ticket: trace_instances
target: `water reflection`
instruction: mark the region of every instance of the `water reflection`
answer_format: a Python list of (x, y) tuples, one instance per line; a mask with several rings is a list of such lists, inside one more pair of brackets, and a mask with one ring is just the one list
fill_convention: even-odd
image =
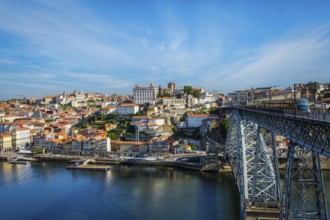
[(0, 162), (0, 179), (2, 186), (0, 190), (0, 200), (1, 208), (0, 219), (138, 219), (215, 219), (239, 219), (237, 193), (231, 175), (210, 173), (202, 173), (177, 169), (170, 169), (159, 167), (112, 166), (107, 173), (76, 170), (66, 170), (64, 163), (53, 162), (41, 163), (32, 163), (28, 165), (12, 165), (5, 162)]

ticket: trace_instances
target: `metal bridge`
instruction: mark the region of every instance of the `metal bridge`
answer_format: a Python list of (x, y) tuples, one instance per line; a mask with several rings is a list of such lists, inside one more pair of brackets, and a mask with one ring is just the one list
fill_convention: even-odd
[[(226, 108), (221, 110), (230, 113), (229, 121), (229, 128), (223, 157), (227, 158), (232, 168), (232, 172), (235, 178), (237, 187), (240, 195), (240, 208), (242, 219), (246, 219), (250, 211), (255, 209), (270, 210), (277, 210), (277, 215), (282, 219), (328, 219), (322, 173), (320, 163), (320, 156), (330, 157), (330, 122), (311, 119), (301, 118), (294, 115), (287, 115), (245, 108)], [(280, 179), (279, 167), (275, 137), (277, 135), (283, 136), (290, 141), (288, 148), (286, 167), (283, 183)]]

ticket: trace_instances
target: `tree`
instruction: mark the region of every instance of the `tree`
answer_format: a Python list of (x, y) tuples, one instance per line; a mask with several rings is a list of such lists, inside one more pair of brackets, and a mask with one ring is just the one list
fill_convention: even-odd
[(191, 144), (191, 150), (197, 150), (198, 148), (198, 146), (194, 144)]
[(312, 92), (314, 96), (314, 108), (315, 106), (317, 93), (320, 85), (318, 82), (313, 82), (312, 81), (308, 82), (305, 86), (306, 86), (308, 90)]
[(109, 132), (108, 135), (109, 138), (110, 136), (111, 140), (118, 140), (119, 138), (115, 133), (111, 132)]
[(158, 97), (162, 97), (162, 89), (160, 85), (159, 84), (158, 93)]
[(200, 98), (201, 95), (200, 90), (194, 90), (192, 94), (193, 94), (194, 97), (199, 98)]
[(181, 99), (182, 98), (181, 94), (177, 94), (176, 97), (177, 99)]
[(318, 82), (313, 82), (311, 81), (309, 82), (305, 85), (308, 89), (310, 91), (314, 94), (317, 93), (318, 90), (320, 85)]
[(33, 155), (34, 154), (42, 154), (43, 153), (43, 149), (39, 147), (35, 148), (32, 150)]
[(217, 107), (213, 108), (211, 108), (209, 112), (211, 113), (209, 114), (219, 115), (219, 113), (220, 109)]
[(219, 126), (222, 136), (226, 139), (228, 131), (229, 125), (229, 120), (227, 119), (223, 119), (225, 120), (221, 121)]
[(192, 93), (192, 86), (184, 86), (184, 93), (188, 95), (191, 95)]

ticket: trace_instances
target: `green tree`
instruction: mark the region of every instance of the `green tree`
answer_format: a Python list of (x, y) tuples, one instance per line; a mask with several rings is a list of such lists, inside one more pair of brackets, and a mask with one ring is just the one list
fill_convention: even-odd
[(32, 151), (32, 154), (42, 154), (43, 153), (43, 149), (39, 147), (36, 148), (35, 147)]
[(159, 84), (158, 93), (158, 97), (162, 97), (162, 89), (160, 85)]
[(117, 134), (113, 132), (109, 132), (107, 136), (111, 138), (111, 140), (118, 140), (119, 138)]
[(221, 110), (217, 107), (213, 108), (211, 108), (209, 112), (211, 113), (209, 114), (219, 115), (219, 110)]
[(167, 93), (169, 92), (164, 92), (163, 97), (171, 97), (171, 94)]
[(316, 102), (316, 98), (318, 90), (320, 85), (319, 83), (315, 81), (316, 82), (309, 81), (311, 82), (309, 82), (305, 85), (309, 91), (313, 93), (314, 97), (314, 106)]
[(191, 95), (192, 93), (192, 86), (184, 86), (184, 93), (188, 95)]
[(223, 119), (225, 120), (221, 121), (219, 126), (220, 130), (221, 133), (224, 138), (226, 139), (228, 131), (229, 125), (229, 120), (227, 119)]
[(199, 98), (200, 98), (201, 95), (200, 90), (194, 90), (192, 94), (193, 94), (194, 97)]
[(317, 93), (318, 90), (320, 85), (318, 82), (313, 82), (312, 81), (308, 82), (305, 86), (309, 89), (308, 90), (314, 94)]
[(177, 99), (181, 99), (182, 98), (181, 94), (177, 94), (176, 97)]
[(194, 144), (192, 144), (191, 147), (192, 150), (197, 150), (198, 148), (198, 146)]

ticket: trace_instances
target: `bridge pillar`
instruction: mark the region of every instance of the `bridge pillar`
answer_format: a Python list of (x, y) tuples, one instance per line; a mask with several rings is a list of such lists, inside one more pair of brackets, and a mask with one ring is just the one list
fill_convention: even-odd
[[(230, 122), (229, 127), (226, 144), (224, 157), (228, 157), (232, 170), (240, 195), (240, 208), (242, 219), (244, 219), (252, 213), (260, 213), (266, 211), (267, 215), (269, 214), (267, 209), (277, 209), (277, 217), (279, 210), (279, 183), (278, 172), (274, 170), (272, 159), (273, 159), (265, 142), (260, 128), (257, 124), (250, 121), (244, 120), (239, 116), (238, 112), (233, 112)], [(271, 211), (273, 216), (273, 211)]]
[(288, 149), (287, 163), (281, 208), (281, 219), (327, 219), (327, 212), (324, 187), (319, 154), (307, 148), (303, 148), (296, 144), (291, 142)]

